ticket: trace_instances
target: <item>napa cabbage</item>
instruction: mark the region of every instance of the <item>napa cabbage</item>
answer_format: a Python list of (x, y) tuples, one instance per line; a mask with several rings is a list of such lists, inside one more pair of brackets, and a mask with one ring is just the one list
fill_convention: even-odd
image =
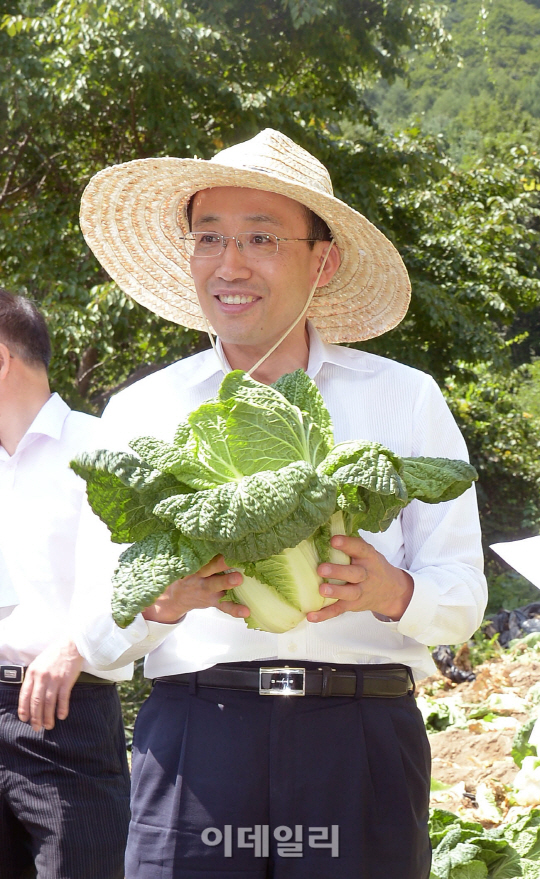
[(125, 627), (175, 580), (194, 573), (218, 554), (223, 554), (229, 567), (242, 571), (244, 582), (227, 596), (251, 608), (247, 626), (273, 632), (285, 632), (330, 601), (320, 596), (317, 566), (324, 561), (348, 564), (350, 559), (329, 544), (332, 534), (354, 535), (361, 529), (373, 532), (384, 531), (412, 499), (434, 504), (457, 497), (470, 486), (477, 474), (467, 462), (434, 458), (401, 458), (377, 442), (353, 441), (335, 445), (330, 416), (315, 384), (301, 369), (280, 378), (273, 386), (262, 385), (240, 370), (225, 376), (217, 397), (202, 404), (180, 424), (171, 443), (149, 436), (130, 441), (131, 453), (102, 450), (78, 457), (71, 466), (87, 482), (88, 503), (109, 528), (113, 542), (132, 544), (121, 555), (113, 579), (112, 615), (119, 626)]

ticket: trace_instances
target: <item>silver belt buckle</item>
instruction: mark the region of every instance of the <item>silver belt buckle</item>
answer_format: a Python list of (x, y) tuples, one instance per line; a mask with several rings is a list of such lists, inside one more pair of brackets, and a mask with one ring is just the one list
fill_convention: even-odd
[(0, 665), (0, 683), (15, 684), (21, 684), (24, 679), (25, 670), (24, 666), (3, 664), (5, 665)]
[(263, 695), (284, 696), (288, 695), (293, 696), (305, 696), (305, 668), (277, 667), (261, 667), (259, 671), (259, 694)]

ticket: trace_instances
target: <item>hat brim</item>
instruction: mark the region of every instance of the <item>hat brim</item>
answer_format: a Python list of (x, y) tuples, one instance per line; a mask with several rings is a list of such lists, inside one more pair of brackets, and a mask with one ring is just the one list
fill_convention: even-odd
[(291, 170), (291, 180), (261, 171), (233, 167), (213, 161), (166, 157), (136, 160), (106, 168), (93, 177), (84, 191), (81, 203), (80, 224), (86, 241), (103, 267), (124, 292), (161, 317), (192, 329), (203, 331), (206, 327), (190, 272), (189, 260), (182, 247), (181, 236), (187, 229), (186, 207), (193, 193), (207, 188), (233, 186), (276, 192), (304, 204), (322, 218), (330, 228), (341, 255), (341, 265), (330, 282), (316, 291), (307, 315), (326, 342), (352, 342), (373, 338), (395, 327), (404, 317), (410, 301), (410, 282), (403, 261), (393, 244), (361, 214), (334, 196), (296, 182)]

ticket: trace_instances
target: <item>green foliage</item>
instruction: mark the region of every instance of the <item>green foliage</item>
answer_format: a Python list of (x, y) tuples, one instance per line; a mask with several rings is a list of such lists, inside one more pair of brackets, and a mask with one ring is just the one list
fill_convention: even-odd
[[(430, 372), (440, 381), (455, 371), (461, 361), (476, 363), (490, 360), (497, 369), (505, 369), (510, 357), (502, 329), (511, 324), (517, 312), (532, 309), (540, 299), (540, 240), (535, 227), (539, 213), (536, 194), (523, 189), (522, 177), (529, 174), (540, 181), (540, 161), (524, 148), (515, 147), (502, 161), (479, 163), (469, 171), (457, 170), (441, 153), (437, 164), (433, 157), (430, 178), (423, 181), (415, 172), (406, 183), (382, 188), (379, 206), (383, 228), (390, 228), (410, 273), (414, 292), (409, 311), (403, 322), (391, 333), (364, 346), (377, 353), (386, 354)], [(413, 151), (419, 147), (418, 135), (402, 140), (404, 150)]]
[[(504, 827), (504, 836), (515, 849), (521, 857), (529, 862), (535, 863), (538, 870), (540, 857), (540, 809), (534, 808), (525, 814), (519, 815)], [(525, 876), (530, 876), (534, 879), (534, 872), (528, 873), (529, 863), (522, 863)]]
[[(305, 575), (307, 557), (315, 573), (320, 559), (316, 548), (336, 531), (331, 518), (339, 517), (340, 529), (351, 535), (359, 528), (384, 531), (408, 502), (407, 480), (412, 480), (413, 496), (432, 503), (460, 495), (477, 476), (471, 465), (440, 459), (401, 459), (376, 443), (346, 443), (332, 447), (331, 420), (317, 387), (301, 369), (280, 380), (281, 391), (259, 383), (240, 370), (225, 376), (217, 398), (202, 404), (179, 426), (173, 447), (147, 437), (131, 442), (141, 457), (103, 450), (81, 456), (71, 467), (87, 482), (89, 503), (106, 524), (114, 540), (134, 543), (121, 556), (114, 577), (113, 615), (119, 626), (129, 625), (138, 611), (150, 605), (174, 580), (198, 572), (212, 557), (223, 554), (229, 566), (249, 565), (246, 579), (261, 574), (261, 582), (253, 584), (248, 597), (254, 615), (249, 624), (268, 628), (284, 600), (304, 614), (323, 602), (317, 590), (320, 580), (314, 572), (311, 588)], [(268, 593), (267, 587), (275, 588), (274, 611), (256, 609), (256, 594)], [(288, 610), (286, 627), (269, 630), (282, 632), (300, 620)], [(294, 558), (276, 559), (284, 550), (296, 548)], [(330, 451), (315, 470), (323, 446)], [(298, 597), (291, 601), (295, 572)], [(315, 541), (308, 547), (297, 547), (316, 534)], [(193, 492), (194, 482), (205, 487)], [(259, 571), (256, 563), (268, 561)], [(303, 403), (302, 410), (290, 400)], [(324, 443), (319, 425), (324, 425)], [(334, 550), (326, 550), (331, 561)]]
[(428, 696), (420, 696), (417, 700), (418, 706), (423, 718), (427, 731), (433, 733), (445, 730), (450, 727), (463, 728), (467, 728), (467, 716), (462, 706), (448, 699), (435, 698)]
[(453, 53), (444, 57), (427, 47), (426, 51), (411, 58), (407, 88), (399, 79), (391, 85), (383, 82), (374, 87), (369, 100), (377, 110), (384, 125), (390, 130), (405, 126), (410, 120), (421, 117), (424, 131), (436, 133), (444, 132), (456, 157), (467, 163), (486, 151), (504, 143), (524, 142), (534, 146), (538, 138), (540, 114), (540, 75), (538, 71), (538, 58), (540, 54), (540, 6), (530, 0), (490, 0), (480, 3), (475, 0), (453, 0), (444, 7), (443, 21), (452, 39)]
[(536, 717), (530, 717), (515, 733), (512, 743), (512, 749), (511, 754), (516, 764), (521, 768), (525, 756), (536, 756), (536, 747), (529, 743), (529, 738), (536, 721)]
[(529, 416), (531, 416), (540, 423), (540, 359), (528, 365), (524, 375), (524, 379), (516, 394), (516, 404)]
[(502, 609), (509, 611), (525, 606), (539, 599), (539, 593), (537, 587), (511, 569), (500, 573), (500, 565), (491, 555), (488, 568), (489, 580), (489, 595), (486, 613), (496, 613)]
[(151, 681), (144, 677), (143, 664), (143, 660), (138, 660), (135, 665), (133, 678), (128, 681), (122, 681), (117, 686), (121, 702), (124, 725), (126, 736), (126, 742), (128, 750), (131, 750), (132, 745), (135, 720), (142, 704), (149, 695), (151, 691)]
[(515, 406), (516, 394), (523, 380), (523, 370), (519, 369), (505, 376), (498, 374), (488, 364), (470, 369), (471, 380), (448, 379), (446, 383), (447, 399), (465, 437), (479, 477), (477, 489), (486, 544), (533, 535), (540, 527), (540, 425), (527, 413)]
[[(535, 842), (530, 840), (525, 852), (520, 852), (513, 844), (520, 818), (493, 830), (485, 830), (481, 824), (465, 820), (452, 813), (439, 809), (434, 809), (430, 816), (430, 833), (433, 849), (433, 857), (430, 879), (482, 879), (486, 877), (493, 879), (512, 879), (524, 875), (522, 859), (528, 859), (527, 855), (532, 852), (533, 858)], [(532, 809), (528, 821), (532, 826), (538, 819), (540, 810)]]
[(470, 664), (473, 669), (477, 666), (489, 661), (500, 658), (502, 649), (499, 643), (499, 632), (489, 638), (486, 638), (481, 628), (474, 633), (472, 638), (468, 643), (469, 650), (468, 657)]

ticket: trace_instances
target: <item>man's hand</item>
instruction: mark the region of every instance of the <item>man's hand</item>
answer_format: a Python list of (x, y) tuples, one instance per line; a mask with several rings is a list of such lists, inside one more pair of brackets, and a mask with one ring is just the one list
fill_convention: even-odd
[(321, 584), (320, 592), (323, 596), (338, 599), (335, 603), (315, 612), (307, 613), (307, 619), (311, 622), (318, 622), (335, 617), (347, 611), (368, 611), (396, 620), (401, 619), (413, 595), (414, 582), (410, 574), (391, 565), (383, 556), (361, 537), (348, 537), (339, 535), (333, 537), (331, 541), (333, 547), (342, 551), (351, 557), (351, 565), (342, 565), (323, 563), (318, 568), (319, 575), (325, 578), (345, 581), (345, 585)]
[(230, 601), (222, 601), (225, 591), (241, 584), (243, 576), (238, 572), (223, 574), (227, 567), (223, 556), (216, 556), (197, 573), (173, 582), (154, 604), (143, 611), (143, 617), (147, 620), (165, 623), (175, 623), (190, 610), (215, 607), (234, 617), (246, 618), (251, 613), (246, 606)]
[(48, 730), (54, 729), (55, 717), (63, 721), (68, 715), (71, 690), (81, 671), (83, 660), (72, 641), (53, 644), (36, 657), (27, 670), (19, 695), (18, 716), (21, 721), (30, 721), (32, 728), (36, 731), (40, 731), (42, 727)]

